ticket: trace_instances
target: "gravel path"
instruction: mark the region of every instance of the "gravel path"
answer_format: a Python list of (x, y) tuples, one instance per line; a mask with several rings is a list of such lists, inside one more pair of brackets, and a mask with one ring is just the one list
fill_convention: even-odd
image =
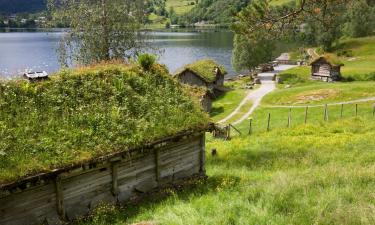
[(265, 73), (261, 73), (258, 75), (262, 83), (260, 87), (254, 91), (252, 91), (244, 98), (236, 109), (229, 115), (225, 118), (218, 122), (222, 124), (225, 123), (234, 116), (240, 111), (242, 106), (246, 104), (249, 100), (253, 102), (253, 104), (249, 111), (241, 118), (233, 123), (233, 125), (239, 124), (240, 123), (247, 119), (255, 110), (260, 104), (263, 97), (274, 90), (276, 87), (275, 83), (272, 79), (274, 75), (291, 68), (296, 67), (295, 65), (281, 65), (276, 67), (275, 66), (275, 71)]

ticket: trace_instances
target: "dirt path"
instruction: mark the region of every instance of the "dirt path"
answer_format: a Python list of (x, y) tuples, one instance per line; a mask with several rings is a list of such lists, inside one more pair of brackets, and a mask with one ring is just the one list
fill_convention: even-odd
[[(328, 106), (332, 106), (346, 104), (360, 103), (372, 101), (375, 101), (375, 97), (369, 97), (367, 98), (359, 99), (357, 100), (347, 101), (332, 103), (327, 104)], [(323, 107), (326, 105), (324, 104), (319, 104), (315, 105), (304, 105), (292, 106), (294, 105), (289, 106), (279, 105), (274, 105), (268, 106), (266, 107), (273, 108), (306, 108), (307, 106), (310, 108)]]
[(258, 75), (261, 80), (262, 83), (260, 87), (254, 91), (250, 92), (241, 102), (237, 108), (229, 115), (225, 118), (217, 122), (222, 124), (225, 123), (239, 112), (241, 109), (247, 102), (251, 101), (254, 103), (253, 104), (249, 111), (242, 117), (238, 120), (233, 123), (233, 125), (239, 124), (240, 123), (247, 119), (255, 110), (260, 104), (263, 97), (274, 90), (276, 87), (275, 83), (272, 79), (274, 75), (291, 68), (295, 67), (297, 66), (291, 65), (282, 65), (275, 67), (275, 71), (264, 73), (262, 73)]

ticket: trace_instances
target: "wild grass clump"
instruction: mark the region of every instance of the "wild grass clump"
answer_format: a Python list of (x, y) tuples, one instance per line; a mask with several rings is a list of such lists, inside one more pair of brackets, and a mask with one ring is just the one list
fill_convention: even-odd
[(169, 76), (167, 72), (162, 66), (154, 65), (149, 72), (142, 71), (137, 66), (113, 64), (103, 64), (101, 65), (63, 71), (53, 76), (50, 81), (34, 83), (24, 81), (0, 82), (0, 183), (8, 182), (24, 176), (42, 172), (47, 172), (53, 169), (88, 160), (98, 156), (120, 151), (182, 131), (205, 126), (209, 117), (201, 111), (197, 104), (191, 100), (180, 85)]

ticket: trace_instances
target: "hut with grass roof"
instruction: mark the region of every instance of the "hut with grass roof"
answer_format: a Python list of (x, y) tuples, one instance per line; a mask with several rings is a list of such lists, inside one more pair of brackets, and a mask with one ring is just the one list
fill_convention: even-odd
[(227, 73), (224, 67), (220, 65), (213, 60), (209, 59), (204, 59), (206, 60), (201, 60), (187, 65), (182, 69), (177, 72), (174, 76), (176, 78), (182, 83), (192, 86), (204, 87), (211, 91), (216, 95), (220, 94), (224, 89), (224, 77)]
[(0, 105), (5, 106), (0, 108), (0, 225), (63, 224), (86, 215), (102, 203), (112, 204), (140, 198), (150, 192), (171, 185), (178, 185), (184, 180), (205, 177), (205, 133), (210, 127), (208, 115), (204, 113), (176, 80), (171, 78), (168, 72), (161, 65), (155, 65), (148, 71), (144, 71), (133, 65), (103, 64), (59, 73), (42, 82), (12, 81), (0, 82)]
[(332, 54), (325, 54), (324, 56), (320, 56), (315, 59), (310, 63), (311, 67), (311, 75), (312, 79), (316, 80), (320, 80), (328, 82), (337, 81), (341, 79), (341, 67), (344, 66), (336, 56)]

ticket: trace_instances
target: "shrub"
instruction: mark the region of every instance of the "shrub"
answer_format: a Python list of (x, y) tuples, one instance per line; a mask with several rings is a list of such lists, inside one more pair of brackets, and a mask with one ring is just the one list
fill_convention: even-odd
[(149, 71), (155, 63), (156, 61), (156, 56), (151, 54), (143, 54), (138, 57), (138, 61), (139, 65), (146, 71)]

